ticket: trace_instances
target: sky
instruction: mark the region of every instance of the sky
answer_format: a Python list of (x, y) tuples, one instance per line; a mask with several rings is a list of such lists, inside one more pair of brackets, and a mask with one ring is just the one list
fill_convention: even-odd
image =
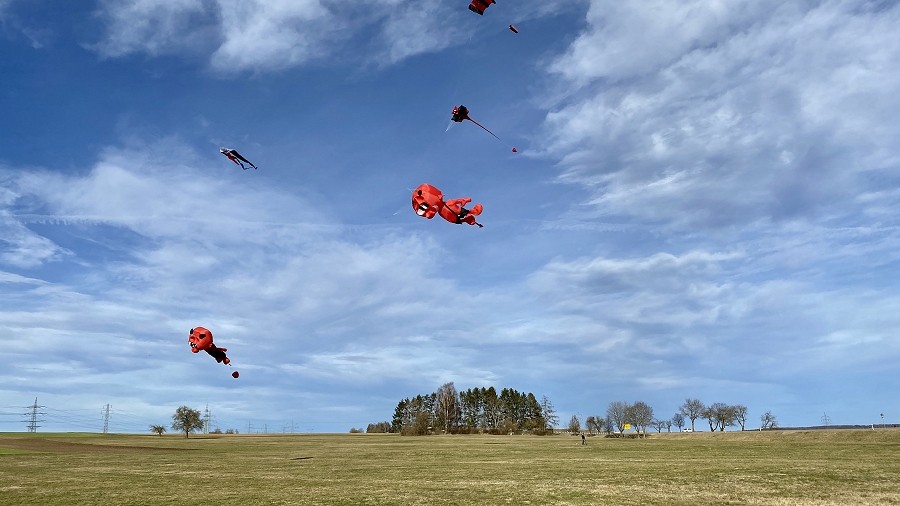
[[(111, 432), (147, 433), (151, 424), (168, 424), (179, 405), (210, 412), (213, 427), (250, 432), (345, 432), (390, 419), (399, 401), (453, 382), (457, 390), (491, 386), (547, 396), (564, 426), (571, 417), (604, 416), (609, 403), (643, 401), (665, 420), (688, 398), (748, 406), (748, 429), (768, 410), (785, 426), (899, 422), (900, 269), (900, 3), (882, 0), (500, 1), (478, 17), (463, 0), (94, 0), (0, 0), (0, 430), (23, 431), (34, 404), (41, 431), (101, 431), (105, 420)], [(421, 218), (410, 208), (411, 189), (427, 181), (450, 198), (469, 197), (484, 206), (480, 228)], [(230, 367), (189, 349), (188, 331), (206, 326), (233, 360)], [(448, 128), (451, 108), (463, 103), (500, 141), (467, 121)], [(233, 147), (259, 167), (244, 171), (218, 153), (221, 146)]]

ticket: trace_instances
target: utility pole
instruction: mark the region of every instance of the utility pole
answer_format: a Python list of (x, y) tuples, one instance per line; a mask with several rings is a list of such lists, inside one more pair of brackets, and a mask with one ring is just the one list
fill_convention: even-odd
[(830, 423), (830, 419), (827, 414), (828, 413), (823, 413), (822, 421), (826, 428), (829, 424)]
[(39, 415), (44, 415), (47, 413), (38, 411), (39, 408), (43, 408), (46, 406), (39, 406), (37, 403), (37, 398), (35, 398), (34, 404), (29, 407), (31, 409), (30, 413), (30, 417), (27, 422), (27, 426), (28, 432), (32, 433), (36, 432), (36, 429), (40, 427), (39, 423), (43, 422), (44, 420), (38, 418)]
[(204, 433), (207, 434), (209, 433), (210, 421), (210, 414), (208, 406), (208, 402), (206, 405), (204, 419)]
[(106, 404), (103, 410), (104, 419), (103, 428), (103, 434), (107, 434), (108, 432), (108, 427), (110, 411), (110, 404)]

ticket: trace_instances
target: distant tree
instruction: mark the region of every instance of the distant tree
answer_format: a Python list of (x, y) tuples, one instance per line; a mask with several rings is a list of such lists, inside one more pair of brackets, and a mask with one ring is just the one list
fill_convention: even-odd
[(525, 397), (525, 406), (524, 411), (525, 421), (523, 429), (528, 430), (540, 435), (546, 434), (547, 423), (543, 415), (541, 406), (532, 392)]
[(460, 422), (460, 403), (458, 394), (452, 381), (441, 386), (436, 393), (435, 398), (435, 427), (441, 427), (445, 433), (455, 432)]
[(576, 415), (572, 415), (567, 428), (570, 433), (579, 433), (581, 430), (581, 423)]
[(548, 430), (552, 431), (559, 423), (559, 418), (556, 414), (556, 412), (549, 398), (545, 395), (543, 395), (541, 403), (541, 410)]
[(588, 416), (585, 423), (586, 427), (591, 434), (595, 432), (598, 434), (602, 432), (604, 424), (604, 418), (597, 416)]
[(399, 401), (395, 409), (392, 419), (390, 432), (395, 433), (400, 433), (403, 427), (407, 422), (407, 414), (410, 401), (407, 397)]
[(611, 435), (614, 431), (615, 429), (615, 425), (613, 420), (611, 417), (607, 416), (604, 421), (603, 426), (607, 435)]
[(162, 425), (151, 425), (150, 427), (150, 431), (159, 435), (160, 436), (164, 433), (166, 432), (166, 427)]
[(642, 434), (646, 434), (647, 427), (653, 422), (653, 409), (647, 404), (642, 401), (638, 401), (628, 407), (626, 414), (627, 421), (634, 425), (637, 431)]
[(525, 396), (516, 390), (508, 388), (502, 389), (499, 397), (501, 418), (504, 428), (503, 433), (516, 432), (521, 430), (524, 425)]
[(721, 402), (717, 402), (709, 406), (705, 415), (704, 415), (710, 422), (711, 431), (717, 429), (720, 431), (724, 431), (727, 426), (731, 426), (735, 424), (735, 416), (734, 407)]
[(435, 393), (427, 395), (417, 395), (410, 400), (405, 418), (406, 420), (400, 434), (407, 435), (426, 435), (433, 426), (433, 419), (435, 400)]
[(460, 407), (460, 425), (470, 432), (477, 430), (480, 426), (480, 422), (483, 415), (483, 397), (481, 394), (482, 390), (478, 388), (474, 388), (459, 393)]
[(401, 432), (402, 435), (407, 435), (420, 436), (428, 434), (431, 417), (429, 413), (423, 411), (416, 414), (412, 423), (404, 426)]
[(762, 426), (760, 427), (763, 429), (773, 429), (777, 428), (777, 421), (775, 415), (773, 415), (771, 411), (766, 411), (761, 417)]
[(661, 433), (662, 429), (665, 428), (666, 424), (669, 421), (663, 420), (653, 419), (650, 425), (650, 426), (656, 429), (658, 433)]
[(685, 418), (683, 414), (679, 412), (674, 414), (672, 418), (672, 422), (679, 430), (679, 431), (683, 429), (685, 424)]
[(191, 432), (202, 429), (204, 426), (201, 416), (200, 411), (189, 408), (185, 406), (181, 406), (176, 411), (172, 418), (172, 429), (184, 433), (186, 438), (188, 438)]
[(703, 416), (705, 408), (704, 404), (698, 399), (686, 399), (684, 403), (679, 408), (679, 413), (691, 421), (691, 429), (694, 430), (695, 426), (695, 420)]
[(733, 405), (732, 408), (734, 419), (740, 426), (742, 431), (744, 431), (746, 426), (748, 409), (745, 405)]
[(364, 433), (363, 429), (359, 428), (352, 428), (348, 431), (352, 434)]
[(665, 419), (667, 420), (663, 420), (663, 422), (667, 430), (667, 432), (671, 432), (671, 428), (673, 424), (673, 423), (672, 419)]
[(217, 427), (209, 433), (213, 434), (222, 434), (223, 432), (220, 427)]
[(368, 433), (386, 433), (391, 432), (392, 426), (390, 422), (384, 421), (383, 422), (373, 423), (368, 425), (366, 431)]
[(701, 416), (706, 419), (709, 425), (711, 432), (718, 429), (718, 422), (716, 416), (716, 411), (713, 406), (705, 406)]
[(499, 430), (502, 422), (502, 415), (501, 404), (495, 388), (492, 386), (482, 390), (483, 405), (482, 420), (481, 424), (482, 428), (489, 431), (494, 430)]
[(608, 405), (607, 414), (608, 427), (611, 427), (618, 432), (624, 432), (624, 423), (628, 422), (626, 419), (626, 413), (629, 407), (627, 403), (620, 401), (613, 401)]

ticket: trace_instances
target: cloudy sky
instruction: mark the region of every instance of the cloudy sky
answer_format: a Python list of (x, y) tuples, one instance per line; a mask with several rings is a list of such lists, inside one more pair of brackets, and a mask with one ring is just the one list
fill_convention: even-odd
[[(900, 237), (900, 4), (881, 0), (500, 1), (480, 17), (466, 10), (467, 0), (85, 0), (0, 0), (0, 358), (0, 431), (25, 431), (26, 407), (38, 400), (42, 430), (100, 431), (107, 404), (112, 432), (146, 432), (149, 424), (167, 424), (178, 405), (208, 410), (222, 430), (343, 432), (390, 418), (398, 401), (453, 381), (458, 390), (493, 385), (548, 396), (564, 424), (572, 416), (604, 415), (610, 401), (646, 401), (659, 419), (671, 417), (686, 398), (748, 406), (751, 428), (770, 410), (782, 426), (852, 423), (897, 422)], [(451, 198), (467, 196), (484, 205), (483, 229), (417, 217), (410, 206), (410, 190), (427, 181)], [(233, 360), (233, 369), (188, 349), (188, 330), (208, 326)], [(467, 122), (447, 129), (451, 108), (461, 103), (502, 142)], [(218, 153), (220, 145), (236, 148), (260, 169), (243, 171)]]

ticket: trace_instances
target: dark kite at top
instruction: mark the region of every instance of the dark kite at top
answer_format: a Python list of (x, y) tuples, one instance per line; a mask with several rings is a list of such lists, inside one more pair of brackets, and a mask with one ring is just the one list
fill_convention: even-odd
[(468, 8), (472, 11), (480, 15), (483, 15), (485, 10), (492, 4), (496, 4), (495, 0), (472, 0)]

